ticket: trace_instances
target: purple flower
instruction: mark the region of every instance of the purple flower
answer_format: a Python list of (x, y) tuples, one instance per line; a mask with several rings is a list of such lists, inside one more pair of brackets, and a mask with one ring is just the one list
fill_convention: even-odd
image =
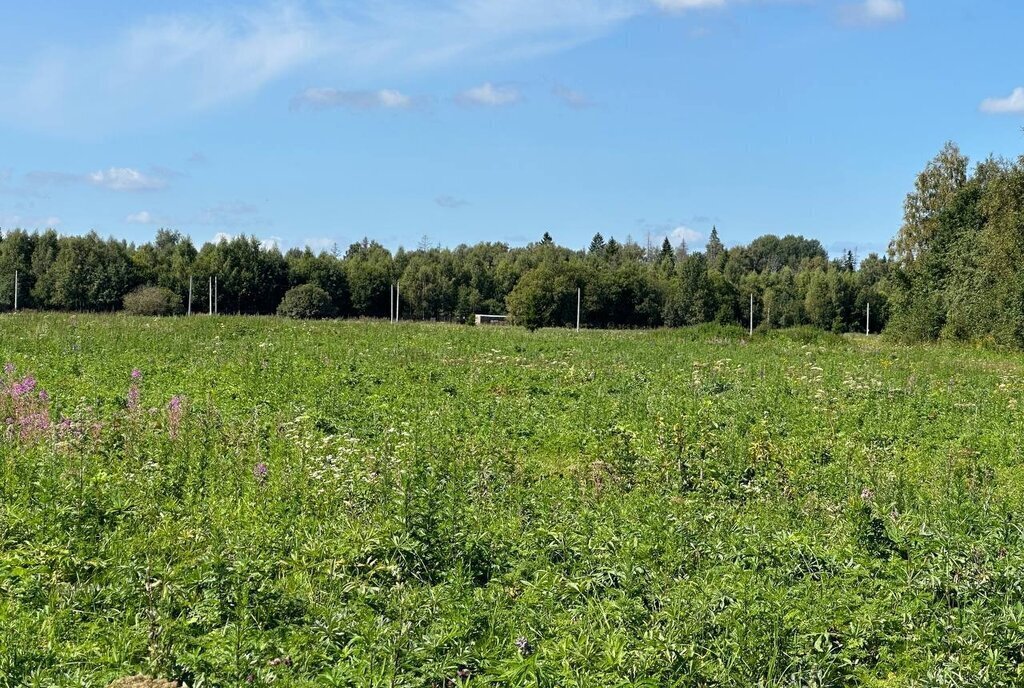
[(7, 362), (4, 367), (4, 371), (5, 375), (10, 376), (15, 372), (15, 366), (12, 362)]
[(40, 401), (45, 402), (49, 401), (49, 396), (46, 390), (44, 389), (39, 391), (39, 397)]
[(140, 380), (142, 377), (142, 373), (139, 369), (135, 368), (131, 371), (131, 378), (134, 380)]
[(266, 480), (269, 470), (267, 463), (261, 462), (257, 463), (253, 469), (253, 474), (258, 482), (262, 483)]
[(130, 410), (138, 410), (140, 399), (140, 392), (138, 386), (132, 385), (129, 390), (127, 400), (127, 405)]
[(16, 397), (20, 397), (33, 391), (36, 385), (36, 379), (30, 376), (27, 376), (21, 381), (13, 385), (12, 390), (12, 396)]
[(171, 398), (168, 408), (169, 433), (172, 439), (176, 438), (179, 430), (182, 413), (181, 404), (182, 398), (176, 395)]

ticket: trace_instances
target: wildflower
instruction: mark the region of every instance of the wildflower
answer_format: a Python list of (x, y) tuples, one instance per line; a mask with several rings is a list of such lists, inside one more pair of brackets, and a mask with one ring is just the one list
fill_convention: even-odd
[(4, 372), (7, 377), (12, 376), (15, 371), (15, 367), (13, 363), (7, 362), (4, 367)]
[(136, 381), (141, 379), (142, 377), (142, 373), (139, 369), (135, 368), (131, 371), (131, 378)]
[(532, 647), (527, 638), (523, 636), (519, 636), (515, 641), (515, 644), (519, 651), (520, 655), (524, 657), (529, 656), (532, 652)]
[(262, 484), (266, 480), (269, 470), (267, 464), (263, 462), (259, 462), (253, 469), (253, 474), (257, 481)]
[(861, 493), (861, 500), (866, 503), (872, 502), (874, 498), (874, 492), (869, 487), (864, 487)]
[(169, 433), (172, 439), (176, 438), (180, 427), (182, 412), (181, 403), (183, 399), (179, 396), (175, 395), (171, 399), (168, 405), (168, 411)]
[(46, 390), (44, 389), (39, 391), (39, 400), (44, 403), (49, 401), (49, 396)]
[(137, 385), (132, 385), (129, 390), (127, 400), (127, 405), (130, 410), (138, 410), (140, 399), (140, 391)]
[(15, 383), (12, 387), (12, 396), (16, 397), (20, 397), (33, 391), (36, 385), (36, 380), (32, 376), (28, 376), (19, 382)]

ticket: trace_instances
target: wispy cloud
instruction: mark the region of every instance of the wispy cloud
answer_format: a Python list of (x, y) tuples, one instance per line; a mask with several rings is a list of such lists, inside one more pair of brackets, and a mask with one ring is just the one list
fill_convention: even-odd
[(414, 98), (397, 90), (385, 89), (371, 91), (367, 90), (346, 91), (334, 88), (309, 88), (294, 96), (291, 102), (291, 110), (313, 109), (318, 110), (333, 108), (344, 108), (364, 110), (384, 109), (391, 110), (406, 110), (412, 108), (416, 102)]
[(0, 229), (6, 231), (14, 229), (55, 229), (61, 225), (61, 218), (54, 216), (26, 216), (15, 214), (0, 215)]
[(575, 109), (585, 109), (593, 106), (594, 104), (588, 96), (580, 91), (572, 89), (562, 85), (557, 85), (552, 90), (553, 95), (566, 106)]
[[(250, 96), (274, 82), (307, 71), (357, 85), (456, 65), (485, 64), (527, 58), (564, 50), (604, 35), (626, 20), (653, 9), (649, 0), (446, 0), (432, 4), (407, 0), (378, 0), (361, 4), (310, 0), (262, 0), (256, 4), (203, 5), (206, 9), (152, 14), (114, 31), (113, 37), (88, 36), (83, 42), (66, 41), (59, 47), (23, 57), (24, 68), (7, 90), (10, 96), (0, 103), (0, 120), (57, 130), (92, 131), (136, 125), (182, 115)], [(356, 101), (394, 108), (405, 103), (400, 92), (368, 92)]]
[(206, 225), (213, 225), (233, 228), (250, 226), (259, 223), (259, 208), (253, 204), (239, 201), (218, 204), (202, 208), (196, 217), (190, 220), (185, 224)]
[(171, 176), (177, 176), (173, 171), (163, 168), (153, 168), (152, 172), (142, 172), (137, 169), (128, 167), (112, 167), (83, 174), (56, 171), (33, 171), (26, 174), (25, 179), (30, 185), (39, 186), (85, 184), (117, 192), (134, 192), (158, 190), (167, 187)]
[(1024, 114), (1024, 87), (1019, 87), (1014, 89), (1010, 95), (1004, 98), (988, 98), (983, 101), (980, 106), (980, 110), (984, 113), (989, 114)]
[(435, 202), (438, 206), (449, 209), (457, 209), (469, 205), (468, 201), (449, 195), (442, 195), (435, 198)]
[(85, 177), (85, 181), (92, 185), (114, 191), (129, 191), (127, 192), (156, 190), (166, 187), (167, 181), (161, 177), (148, 175), (132, 168), (119, 168), (113, 167), (106, 170), (101, 170), (89, 173)]
[(858, 0), (858, 2), (845, 5), (840, 8), (840, 18), (843, 23), (850, 26), (870, 26), (898, 22), (904, 20), (907, 14), (903, 0)]
[(456, 102), (469, 106), (500, 107), (513, 105), (522, 101), (522, 93), (514, 86), (497, 86), (489, 82), (477, 86), (466, 90), (456, 96)]

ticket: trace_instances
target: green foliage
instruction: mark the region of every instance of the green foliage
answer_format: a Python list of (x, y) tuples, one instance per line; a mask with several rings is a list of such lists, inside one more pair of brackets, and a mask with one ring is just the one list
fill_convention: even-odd
[[(381, 318), (391, 315), (392, 288), (400, 286), (400, 308), (403, 319), (470, 322), (477, 313), (508, 314), (515, 306), (522, 322), (533, 328), (574, 325), (576, 289), (582, 289), (581, 321), (588, 328), (637, 328), (694, 325), (710, 321), (725, 325), (747, 322), (749, 294), (755, 294), (755, 320), (785, 327), (810, 323), (836, 332), (861, 331), (867, 303), (877, 310), (875, 333), (885, 326), (889, 262), (872, 255), (863, 261), (871, 270), (857, 269), (852, 253), (830, 263), (819, 242), (794, 236), (765, 235), (746, 246), (724, 247), (715, 230), (705, 252), (690, 252), (685, 243), (663, 239), (659, 248), (595, 235), (587, 251), (575, 251), (556, 245), (549, 232), (538, 242), (517, 249), (495, 242), (445, 249), (424, 242), (415, 251), (391, 251), (367, 238), (350, 246), (343, 257), (335, 250), (317, 254), (309, 249), (291, 249), (285, 254), (253, 237), (228, 237), (196, 249), (189, 238), (162, 228), (153, 241), (137, 247), (95, 236), (59, 237), (52, 230), (38, 235), (15, 231), (0, 240), (0, 310), (13, 306), (13, 273), (18, 270), (22, 308), (89, 311), (115, 309), (136, 286), (156, 286), (171, 290), (198, 313), (213, 307), (219, 313), (273, 314), (288, 289), (310, 283), (328, 292), (336, 315)], [(811, 311), (804, 308), (813, 274), (823, 275), (824, 293), (811, 295)]]
[(329, 293), (317, 285), (305, 284), (290, 289), (283, 298), (277, 309), (277, 315), (285, 317), (303, 319), (320, 319), (334, 317), (337, 313), (336, 309)]
[(140, 287), (126, 295), (123, 302), (123, 308), (128, 314), (143, 316), (165, 316), (178, 315), (184, 312), (181, 298), (168, 288), (151, 286), (147, 287)]

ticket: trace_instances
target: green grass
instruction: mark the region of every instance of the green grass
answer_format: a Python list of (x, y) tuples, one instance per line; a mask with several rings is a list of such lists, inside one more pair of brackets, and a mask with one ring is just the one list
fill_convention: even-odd
[[(747, 342), (739, 331), (572, 332), (357, 322), (300, 323), (268, 318), (168, 319), (20, 314), (0, 318), (0, 358), (17, 366), (0, 400), (1, 419), (15, 416), (9, 383), (31, 373), (49, 393), (50, 430), (0, 436), (0, 686), (102, 686), (120, 677), (141, 672), (202, 686), (746, 686), (1011, 686), (1024, 682), (1024, 461), (1020, 449), (1024, 372), (1017, 356), (952, 346), (900, 347), (875, 339), (771, 333)], [(142, 370), (139, 409), (126, 407), (132, 368)], [(168, 401), (183, 395), (181, 424), (172, 438)]]

